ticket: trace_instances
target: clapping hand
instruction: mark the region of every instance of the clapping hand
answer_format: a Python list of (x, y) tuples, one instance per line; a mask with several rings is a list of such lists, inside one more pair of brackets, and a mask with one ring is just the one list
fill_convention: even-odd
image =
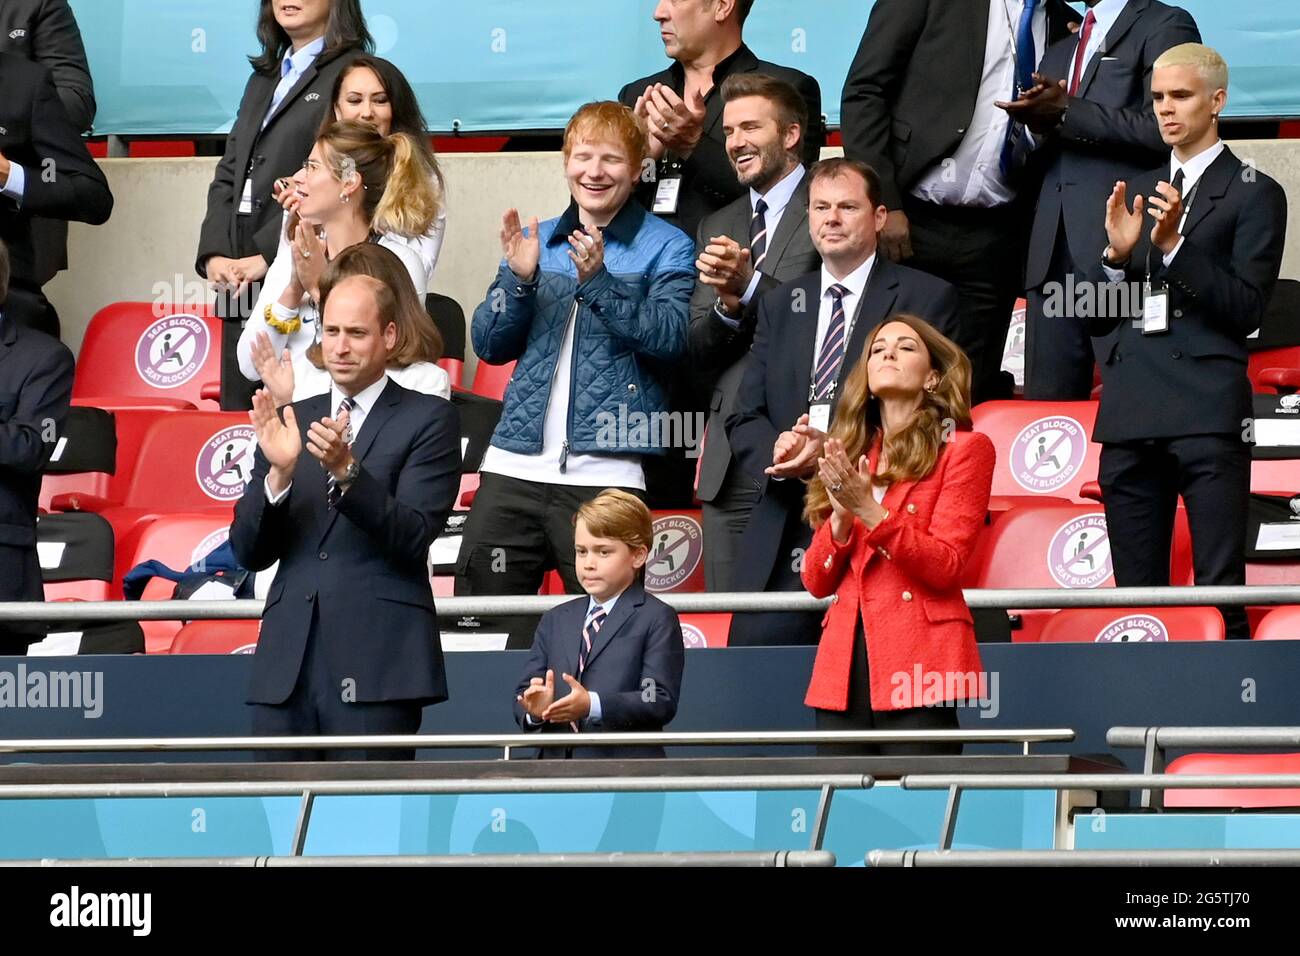
[(538, 233), (538, 218), (531, 217), (527, 234), (523, 230), (517, 209), (511, 208), (503, 215), (503, 225), (500, 236), (503, 253), (507, 263), (516, 277), (522, 282), (531, 282), (535, 277), (540, 259), (540, 243)]
[(283, 350), (278, 358), (273, 344), (268, 334), (263, 331), (255, 335), (251, 348), (251, 359), (263, 383), (277, 406), (287, 405), (291, 401), (294, 387), (294, 375), (291, 354), (287, 348)]

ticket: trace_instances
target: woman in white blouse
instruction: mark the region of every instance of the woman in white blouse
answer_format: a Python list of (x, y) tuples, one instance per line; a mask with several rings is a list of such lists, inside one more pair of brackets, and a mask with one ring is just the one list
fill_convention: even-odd
[(268, 271), (260, 296), (240, 338), (238, 353), (240, 371), (250, 380), (258, 379), (251, 346), (261, 332), (267, 334), (276, 350), (287, 349), (297, 358), (318, 340), (319, 280), (329, 262), (350, 246), (368, 242), (387, 247), (401, 259), (413, 290), (422, 297), (430, 279), (420, 255), (405, 241), (425, 236), (435, 224), (441, 204), (421, 141), (402, 132), (382, 136), (376, 126), (353, 120), (330, 123), (318, 138), (306, 162), (286, 187), (293, 194), (286, 202), (285, 244)]
[[(320, 280), (322, 294), (342, 279), (355, 275), (371, 276), (388, 286), (395, 294), (397, 341), (389, 357), (388, 376), (405, 388), (450, 399), (449, 377), (436, 363), (442, 352), (441, 337), (425, 311), (413, 285), (407, 279), (405, 265), (398, 254), (377, 243), (359, 243), (344, 250), (336, 257)], [(295, 358), (288, 349), (277, 349), (267, 333), (257, 334), (251, 348), (251, 356), (259, 376), (278, 406), (327, 392), (332, 382), (324, 365), (320, 344), (314, 344)]]

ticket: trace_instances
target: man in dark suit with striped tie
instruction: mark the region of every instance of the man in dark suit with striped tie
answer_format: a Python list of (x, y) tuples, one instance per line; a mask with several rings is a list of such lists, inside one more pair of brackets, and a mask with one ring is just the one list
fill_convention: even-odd
[(733, 555), (759, 492), (759, 483), (738, 468), (726, 438), (725, 420), (732, 412), (752, 343), (761, 295), (818, 267), (821, 262), (808, 231), (806, 171), (802, 161), (804, 127), (808, 121), (802, 96), (792, 85), (758, 72), (732, 75), (722, 84), (723, 124), (728, 155), (746, 194), (703, 220), (697, 236), (699, 278), (692, 296), (689, 339), (690, 367), (698, 407), (710, 409), (696, 476), (696, 496), (702, 505), (706, 588), (716, 593), (731, 590)]
[[(397, 339), (395, 297), (390, 287), (369, 276), (351, 276), (336, 282), (328, 272), (321, 288), (322, 353), (332, 381), (330, 392), (285, 406), (281, 420), (266, 390), (258, 390), (250, 417), (258, 435), (253, 474), (236, 509), (229, 540), (241, 566), (260, 571), (278, 561), (278, 569), (267, 596), (248, 700), (254, 706), (253, 733), (264, 735), (414, 734), (419, 728), (424, 705), (446, 700), (448, 693), (434, 605), (427, 575), (428, 550), (450, 511), (459, 482), (461, 456), (456, 411), (447, 400), (406, 390), (387, 377), (386, 366)], [(410, 759), (414, 751), (342, 750), (320, 754), (302, 751), (260, 754), (271, 759)]]
[[(887, 217), (879, 177), (868, 165), (849, 159), (828, 159), (815, 164), (809, 174), (809, 225), (812, 241), (822, 259), (822, 269), (782, 285), (761, 298), (751, 356), (740, 387), (735, 410), (727, 420), (727, 437), (741, 469), (760, 485), (760, 495), (742, 537), (734, 572), (735, 591), (803, 591), (799, 570), (812, 533), (802, 517), (804, 486), (801, 480), (813, 474), (843, 381), (863, 353), (867, 332), (896, 312), (914, 313), (939, 328), (950, 328), (959, 308), (956, 290), (948, 283), (877, 255), (877, 236)], [(817, 643), (820, 615), (803, 613), (736, 614), (731, 631), (731, 645)]]

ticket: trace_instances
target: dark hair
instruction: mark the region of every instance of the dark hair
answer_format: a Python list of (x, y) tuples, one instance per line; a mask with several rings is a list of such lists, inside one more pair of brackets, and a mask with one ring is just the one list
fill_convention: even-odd
[[(330, 0), (330, 11), (325, 32), (325, 46), (321, 56), (329, 56), (348, 49), (358, 49), (370, 54), (374, 48), (374, 41), (367, 27), (361, 7), (361, 0)], [(261, 0), (257, 29), (257, 37), (262, 47), (260, 54), (248, 58), (255, 71), (275, 75), (286, 51), (291, 48), (291, 40), (275, 18), (273, 0)]]
[(881, 180), (875, 169), (863, 161), (842, 157), (819, 160), (810, 168), (808, 179), (809, 187), (819, 179), (830, 179), (837, 178), (847, 172), (855, 173), (865, 181), (866, 193), (873, 209), (881, 205), (883, 201)]
[(801, 142), (794, 152), (801, 152), (803, 135), (807, 132), (808, 110), (804, 98), (792, 84), (763, 73), (733, 73), (726, 78), (721, 87), (721, 94), (724, 104), (740, 98), (755, 96), (767, 99), (777, 107), (778, 121), (783, 132), (794, 125), (798, 125), (801, 132)]
[(0, 241), (0, 306), (3, 306), (7, 298), (10, 270), (10, 261), (7, 246), (2, 239)]
[(737, 0), (737, 8), (739, 12), (739, 21), (743, 26), (752, 8), (755, 0)]
[[(416, 362), (436, 362), (442, 355), (442, 337), (421, 304), (422, 292), (414, 288), (406, 268), (399, 257), (389, 249), (375, 243), (363, 242), (346, 248), (331, 261), (320, 281), (321, 313), (323, 317), (325, 302), (333, 288), (345, 278), (361, 275), (376, 279), (390, 291), (393, 299), (392, 311), (385, 317), (396, 324), (397, 332), (396, 344), (389, 354), (389, 367), (405, 367)], [(307, 357), (318, 369), (324, 366), (321, 348), (318, 342), (308, 349)], [(381, 309), (381, 332), (384, 324), (384, 303), (377, 301)]]
[(432, 169), (440, 191), (445, 194), (445, 181), (429, 141), (427, 124), (415, 93), (402, 72), (390, 60), (366, 54), (353, 58), (338, 75), (331, 91), (330, 104), (323, 117), (319, 133), (324, 132), (335, 120), (335, 111), (346, 77), (359, 68), (369, 69), (375, 74), (388, 97), (392, 113), (391, 133), (407, 133), (422, 146), (426, 162)]

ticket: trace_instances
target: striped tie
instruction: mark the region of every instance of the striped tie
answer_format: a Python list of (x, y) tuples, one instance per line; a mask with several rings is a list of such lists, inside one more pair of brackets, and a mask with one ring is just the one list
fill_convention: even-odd
[(755, 271), (759, 271), (767, 252), (767, 226), (765, 216), (768, 207), (765, 201), (760, 198), (756, 204), (751, 222), (750, 232), (751, 236), (750, 247), (752, 264)]
[[(592, 649), (593, 639), (598, 633), (606, 617), (606, 613), (602, 607), (598, 606), (591, 611), (582, 633), (582, 642), (580, 647), (576, 679), (581, 683), (588, 657)], [(569, 724), (575, 733), (579, 731), (579, 724), (575, 721)]]
[(813, 401), (824, 401), (830, 396), (832, 385), (836, 382), (843, 362), (845, 350), (846, 325), (843, 298), (850, 290), (839, 284), (833, 284), (826, 290), (832, 298), (832, 309), (830, 321), (820, 352), (814, 378)]
[[(351, 412), (356, 403), (352, 397), (345, 396), (341, 402), (335, 416), (336, 420), (342, 416), (345, 411), (349, 413), (349, 420), (343, 432), (343, 440), (350, 446), (353, 441), (353, 432), (351, 420)], [(330, 509), (335, 508), (341, 495), (336, 479), (331, 473), (327, 478), (327, 499)]]

